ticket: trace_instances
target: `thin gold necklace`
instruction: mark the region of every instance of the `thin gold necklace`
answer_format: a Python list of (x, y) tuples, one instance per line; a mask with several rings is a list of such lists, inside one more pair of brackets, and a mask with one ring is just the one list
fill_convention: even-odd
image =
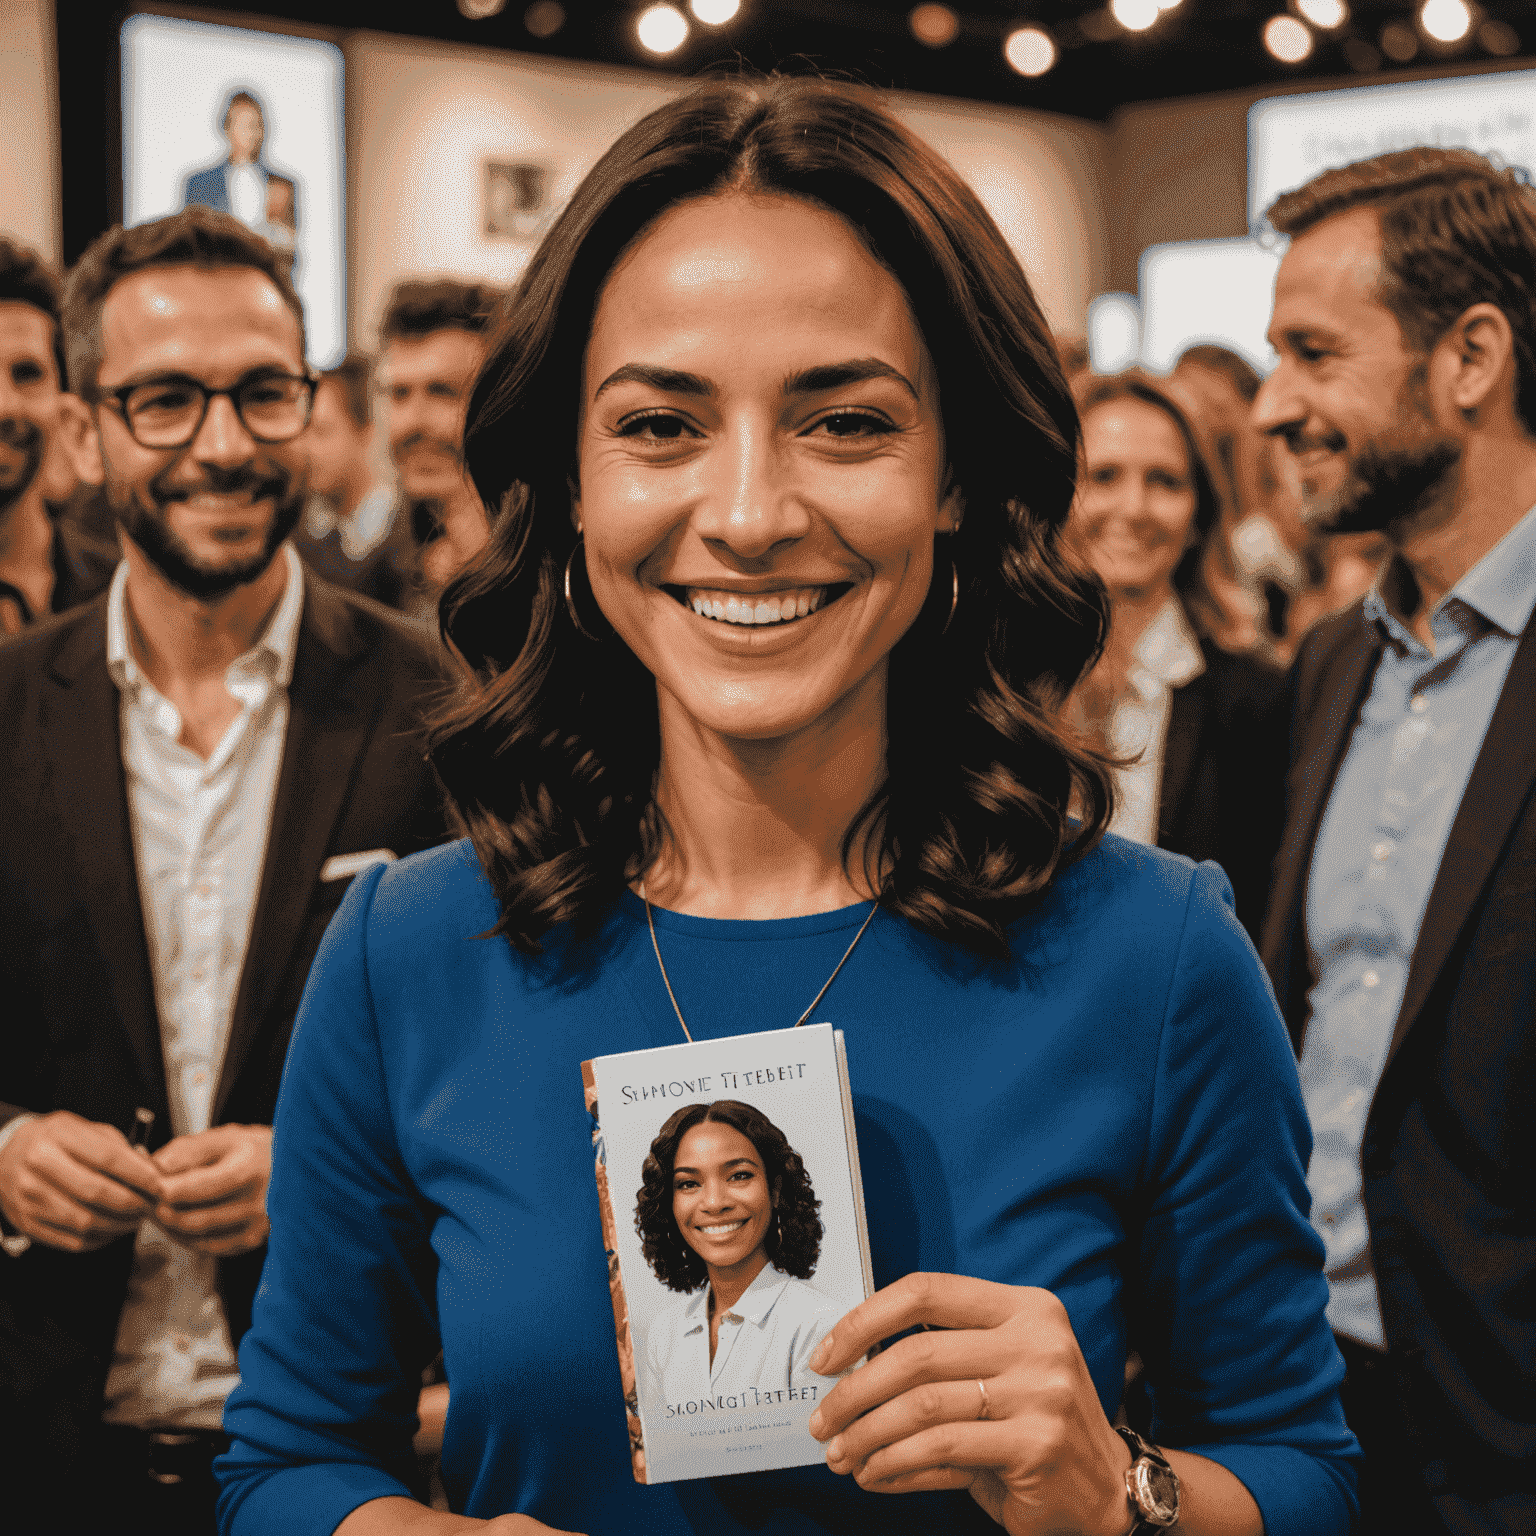
[[(650, 935), (663, 982), (685, 1037), (690, 1043), (694, 1042), (675, 996), (659, 947), (651, 905), (646, 894), (645, 885), (641, 880), (639, 893), (645, 905)], [(792, 1027), (797, 1028), (803, 1025), (817, 1007), (866, 931), (878, 908), (877, 898), (852, 941), (825, 983)]]

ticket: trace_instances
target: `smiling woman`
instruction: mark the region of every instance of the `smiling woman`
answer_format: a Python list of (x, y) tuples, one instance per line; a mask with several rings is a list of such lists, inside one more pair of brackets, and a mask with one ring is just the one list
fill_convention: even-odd
[[(1078, 421), (1026, 276), (972, 191), (866, 93), (814, 79), (710, 81), (647, 117), (610, 148), (553, 227), (508, 306), (471, 402), (466, 458), (495, 523), (490, 543), (443, 597), (444, 632), (466, 667), (432, 751), (470, 840), (355, 882), (312, 975), (278, 1113), (268, 1258), (223, 1469), (225, 1531), (354, 1535), (459, 1528), (402, 1498), (418, 1367), (442, 1344), (452, 1394), (441, 1465), (451, 1502), (501, 1536), (564, 1530), (913, 1536), (992, 1529), (1119, 1536), (1143, 1518), (1200, 1536), (1331, 1536), (1349, 1525), (1354, 1447), (1339, 1413), (1318, 1242), (1304, 1214), (1306, 1129), (1289, 1045), (1220, 873), (1106, 836), (1109, 776), (1059, 714), (1105, 629), (1103, 589), (1058, 549), (1073, 493)], [(826, 1380), (809, 1423), (827, 1464), (644, 1486), (633, 1480), (610, 1292), (576, 1073), (583, 1060), (782, 1027), (834, 1021), (846, 1044), (876, 1294), (842, 1316), (812, 1286), (818, 1236), (787, 1150), (747, 1115), (692, 1104), (665, 1127), (643, 1218), (650, 1257), (695, 1312), (637, 1347), (640, 1365), (693, 1401), (721, 1369)], [(1146, 1363), (1167, 1457), (1115, 1428), (1130, 1327)]]

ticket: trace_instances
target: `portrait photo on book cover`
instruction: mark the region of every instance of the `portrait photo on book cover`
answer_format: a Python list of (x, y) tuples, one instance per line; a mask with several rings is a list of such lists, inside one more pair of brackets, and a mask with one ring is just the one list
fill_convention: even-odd
[(824, 1459), (807, 1421), (837, 1380), (811, 1371), (810, 1360), (822, 1340), (869, 1291), (856, 1155), (850, 1148), (832, 1033), (826, 1026), (794, 1033), (782, 1061), (742, 1061), (732, 1040), (606, 1059), (595, 1064), (603, 1079), (599, 1185), (613, 1209), (604, 1240), (614, 1243), (621, 1273), (615, 1302), (638, 1479), (649, 1483), (808, 1464)]

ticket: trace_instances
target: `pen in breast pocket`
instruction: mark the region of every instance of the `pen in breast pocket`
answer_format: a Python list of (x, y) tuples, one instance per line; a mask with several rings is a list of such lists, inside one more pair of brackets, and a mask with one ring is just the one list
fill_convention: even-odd
[(130, 1146), (148, 1155), (147, 1141), (156, 1117), (153, 1111), (144, 1107), (140, 1107), (135, 1110), (133, 1126), (130, 1133), (129, 1142)]

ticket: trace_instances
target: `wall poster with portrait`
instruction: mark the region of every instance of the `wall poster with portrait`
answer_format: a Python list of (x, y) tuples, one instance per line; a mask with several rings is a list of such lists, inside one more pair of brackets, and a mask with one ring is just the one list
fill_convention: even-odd
[(837, 1379), (812, 1372), (808, 1361), (839, 1319), (873, 1292), (854, 1124), (840, 1031), (823, 1025), (648, 1050), (582, 1063), (592, 1121), (603, 1245), (607, 1254), (634, 1473), (639, 1482), (656, 1483), (820, 1463), (825, 1453), (808, 1431), (809, 1416)]
[(342, 55), (331, 42), (142, 13), (128, 18), (121, 30), (124, 224), (134, 226), (199, 203), (231, 214), (255, 230), (291, 261), (293, 280), (304, 305), (309, 359), (314, 368), (332, 367), (346, 353)]

